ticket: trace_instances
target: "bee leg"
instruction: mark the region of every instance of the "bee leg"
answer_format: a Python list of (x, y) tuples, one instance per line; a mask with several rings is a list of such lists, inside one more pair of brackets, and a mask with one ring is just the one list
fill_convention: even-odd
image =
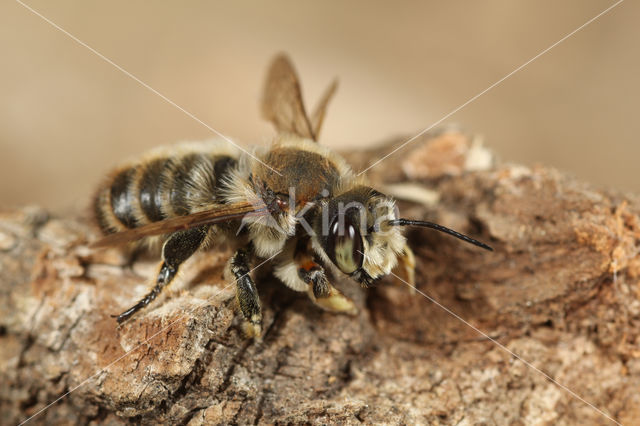
[(298, 275), (304, 282), (308, 284), (308, 294), (311, 300), (318, 306), (329, 311), (351, 315), (356, 315), (358, 311), (353, 301), (337, 289), (330, 284), (323, 268), (312, 260), (309, 259), (298, 267)]
[(322, 309), (333, 312), (353, 315), (357, 314), (357, 308), (354, 302), (330, 284), (323, 267), (313, 259), (312, 250), (309, 239), (302, 238), (296, 241), (291, 241), (285, 248), (277, 260), (273, 274), (290, 288), (296, 291), (307, 292), (311, 300)]
[(136, 304), (124, 312), (117, 316), (117, 323), (121, 323), (125, 321), (138, 311), (145, 307), (155, 299), (160, 293), (174, 278), (180, 265), (196, 252), (205, 239), (209, 228), (207, 225), (201, 227), (173, 233), (166, 241), (163, 246), (162, 253), (163, 261), (154, 288)]
[(250, 275), (250, 249), (242, 248), (237, 250), (230, 260), (229, 268), (236, 282), (236, 300), (243, 316), (243, 330), (246, 336), (256, 338), (260, 337), (262, 329), (262, 318), (261, 307), (257, 289)]
[[(398, 265), (394, 268), (393, 273), (397, 275), (396, 279), (399, 283), (406, 284), (406, 283), (410, 284), (412, 293), (415, 293), (415, 257), (413, 252), (406, 243), (402, 251), (398, 256)], [(403, 279), (405, 283), (402, 282)], [(398, 277), (402, 279), (398, 279)]]

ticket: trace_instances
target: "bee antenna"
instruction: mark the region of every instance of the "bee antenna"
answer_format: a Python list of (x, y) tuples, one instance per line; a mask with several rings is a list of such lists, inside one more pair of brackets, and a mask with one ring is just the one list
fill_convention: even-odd
[(493, 251), (493, 248), (479, 241), (458, 232), (451, 229), (435, 223), (424, 221), (413, 220), (405, 219), (399, 218), (401, 219), (390, 220), (386, 223), (390, 226), (419, 226), (434, 229), (441, 232), (451, 235), (457, 238), (469, 243), (480, 247), (489, 251)]

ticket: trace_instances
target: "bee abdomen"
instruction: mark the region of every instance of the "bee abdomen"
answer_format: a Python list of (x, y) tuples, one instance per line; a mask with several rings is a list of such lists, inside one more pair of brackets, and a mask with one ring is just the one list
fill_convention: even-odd
[(93, 205), (94, 214), (99, 226), (105, 234), (117, 232), (176, 216), (186, 215), (212, 204), (225, 202), (218, 194), (224, 183), (223, 179), (237, 164), (237, 160), (232, 156), (223, 154), (191, 152), (177, 157), (157, 157), (151, 161), (138, 163), (115, 172), (103, 187), (97, 192)]
[(135, 227), (138, 223), (133, 207), (135, 201), (130, 188), (135, 175), (135, 168), (125, 168), (114, 173), (111, 177), (107, 179), (106, 184), (100, 187), (93, 201), (93, 210), (94, 216), (101, 230), (105, 233), (112, 233)]
[(131, 168), (124, 170), (117, 174), (111, 185), (110, 194), (111, 207), (116, 218), (127, 228), (132, 228), (136, 226), (137, 220), (133, 207), (136, 201), (130, 187), (134, 182), (135, 172), (135, 168)]
[(162, 203), (161, 182), (162, 176), (170, 160), (166, 159), (158, 159), (149, 163), (140, 171), (139, 190), (138, 197), (142, 213), (145, 215), (146, 219), (150, 222), (160, 221), (167, 218), (166, 214), (162, 211)]

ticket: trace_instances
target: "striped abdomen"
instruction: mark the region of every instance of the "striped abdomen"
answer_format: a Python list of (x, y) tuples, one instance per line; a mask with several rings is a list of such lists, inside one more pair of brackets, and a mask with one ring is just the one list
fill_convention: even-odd
[(210, 148), (206, 150), (183, 150), (177, 155), (171, 151), (163, 152), (147, 161), (143, 161), (117, 170), (98, 191), (93, 203), (93, 211), (99, 226), (104, 233), (112, 233), (140, 226), (176, 216), (186, 215), (211, 204), (224, 202), (218, 197), (223, 183), (221, 178), (227, 175), (231, 169), (236, 167), (237, 161), (234, 154), (222, 149), (217, 151)]

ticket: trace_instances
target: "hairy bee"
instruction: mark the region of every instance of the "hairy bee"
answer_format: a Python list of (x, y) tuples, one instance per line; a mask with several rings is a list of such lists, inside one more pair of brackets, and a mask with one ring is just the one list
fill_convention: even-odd
[(242, 152), (226, 141), (184, 145), (152, 152), (140, 161), (125, 165), (111, 174), (97, 192), (93, 204), (94, 217), (106, 237), (93, 245), (100, 246), (124, 243), (157, 241), (162, 243), (162, 260), (154, 288), (136, 304), (116, 317), (121, 323), (147, 305), (173, 280), (181, 264), (197, 251), (226, 241), (234, 245), (235, 251), (227, 265), (226, 274), (236, 285), (236, 296), (247, 335), (257, 337), (261, 332), (261, 308), (257, 289), (250, 273), (252, 264), (261, 259), (272, 259), (275, 276), (292, 289), (306, 292), (314, 303), (330, 311), (355, 314), (357, 310), (353, 302), (331, 284), (325, 269), (347, 275), (364, 286), (388, 274), (396, 267), (404, 268), (409, 279), (413, 281), (414, 256), (400, 230), (402, 226), (414, 225), (435, 228), (487, 249), (486, 245), (449, 229), (432, 223), (397, 218), (394, 199), (370, 187), (364, 178), (357, 178), (344, 159), (316, 142), (328, 103), (337, 88), (336, 81), (329, 87), (311, 117), (305, 111), (297, 76), (289, 60), (282, 55), (275, 58), (269, 71), (262, 104), (263, 113), (276, 127), (279, 134), (270, 147)]

